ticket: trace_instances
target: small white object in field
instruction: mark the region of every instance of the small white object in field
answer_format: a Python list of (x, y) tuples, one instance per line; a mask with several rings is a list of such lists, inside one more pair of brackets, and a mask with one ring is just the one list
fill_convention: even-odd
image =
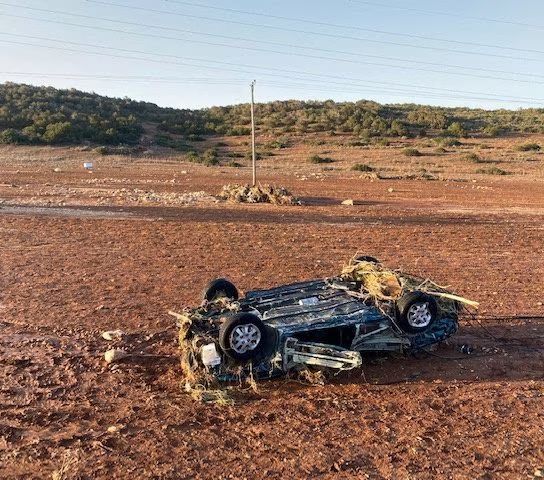
[(106, 351), (104, 356), (106, 363), (110, 364), (121, 360), (129, 356), (129, 355), (126, 351), (119, 349), (111, 349)]
[(352, 199), (349, 199), (342, 201), (342, 205), (346, 205), (353, 206), (354, 204), (354, 200)]
[(58, 167), (57, 167), (53, 169), (53, 172), (57, 173), (61, 172), (61, 169)]
[(122, 338), (123, 337), (125, 333), (121, 330), (117, 329), (117, 330), (106, 331), (102, 333), (102, 338), (109, 341)]
[(393, 193), (394, 191), (394, 189), (390, 187), (388, 190), (389, 193)]
[(93, 163), (91, 162), (85, 162), (84, 161), (83, 166), (86, 170), (91, 170), (93, 167)]

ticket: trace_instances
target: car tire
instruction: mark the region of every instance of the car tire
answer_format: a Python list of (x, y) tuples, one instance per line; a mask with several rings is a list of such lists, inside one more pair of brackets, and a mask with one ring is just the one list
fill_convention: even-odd
[(220, 327), (219, 336), (219, 344), (226, 356), (238, 363), (258, 362), (264, 358), (270, 349), (270, 341), (271, 337), (268, 330), (259, 317), (251, 313), (245, 312), (241, 312), (227, 317)]
[(239, 296), (238, 290), (233, 283), (223, 278), (219, 278), (211, 281), (206, 287), (203, 292), (203, 300), (210, 301), (219, 298), (226, 298), (230, 300), (238, 300)]
[(426, 330), (436, 321), (438, 314), (438, 306), (435, 298), (432, 296), (420, 291), (414, 291), (403, 295), (396, 303), (397, 320), (401, 328), (408, 333), (420, 333)]

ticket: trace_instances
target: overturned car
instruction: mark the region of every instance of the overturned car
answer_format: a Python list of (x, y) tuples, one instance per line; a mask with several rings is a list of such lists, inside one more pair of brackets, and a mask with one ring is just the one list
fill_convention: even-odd
[(202, 306), (178, 315), (183, 369), (188, 381), (205, 383), (212, 379), (230, 381), (249, 374), (257, 378), (270, 378), (304, 368), (316, 368), (335, 371), (348, 370), (361, 366), (364, 353), (372, 352), (415, 352), (442, 341), (454, 334), (458, 327), (458, 316), (466, 300), (428, 280), (388, 269), (372, 257), (360, 256), (352, 259), (339, 276), (291, 284), (264, 290), (250, 291), (241, 299), (235, 286), (227, 279), (216, 279), (209, 284), (204, 293)]

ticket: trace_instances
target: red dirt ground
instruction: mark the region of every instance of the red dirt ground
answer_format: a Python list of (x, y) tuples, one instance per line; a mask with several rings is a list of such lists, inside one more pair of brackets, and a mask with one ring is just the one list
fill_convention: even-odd
[[(55, 185), (89, 188), (89, 178), (98, 178), (108, 188), (151, 188), (157, 192), (218, 191), (222, 184), (240, 180), (248, 171), (214, 170), (190, 166), (186, 175), (173, 165), (106, 165), (92, 176), (77, 168), (52, 174), (51, 169), (0, 164), (0, 197), (7, 201), (0, 209), (0, 478), (61, 478), (260, 479), (301, 478), (436, 479), (535, 479), (544, 467), (544, 259), (544, 185), (532, 178), (479, 178), (477, 182), (368, 181), (351, 174), (334, 173), (324, 179), (299, 180), (288, 170), (264, 172), (268, 180), (290, 187), (306, 201), (301, 207), (236, 205), (208, 202), (174, 206), (96, 199), (85, 189), (62, 198), (46, 194)], [(199, 291), (212, 276), (228, 276), (243, 290), (336, 274), (344, 261), (358, 251), (376, 256), (386, 263), (451, 286), (457, 292), (482, 303), (478, 319), (464, 318), (459, 334), (429, 357), (373, 359), (366, 362), (362, 372), (341, 376), (322, 387), (281, 381), (262, 382), (257, 393), (247, 390), (236, 393), (233, 407), (197, 403), (183, 392), (172, 319), (166, 312), (199, 303)], [(116, 370), (105, 366), (102, 353), (111, 345), (100, 337), (102, 330), (119, 328), (128, 332), (127, 349), (166, 356), (122, 363)], [(476, 347), (473, 356), (464, 356), (457, 348), (465, 342)], [(355, 207), (338, 205), (345, 198), (356, 199)]]

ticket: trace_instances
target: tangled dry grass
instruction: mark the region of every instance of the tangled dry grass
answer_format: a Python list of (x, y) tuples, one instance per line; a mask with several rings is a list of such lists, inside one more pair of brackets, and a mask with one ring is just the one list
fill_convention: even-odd
[(391, 312), (395, 302), (404, 294), (414, 291), (421, 291), (436, 297), (440, 312), (444, 315), (457, 315), (463, 306), (471, 306), (477, 308), (478, 303), (452, 293), (447, 286), (441, 286), (430, 280), (400, 271), (388, 269), (378, 262), (364, 260), (360, 260), (355, 255), (343, 269), (341, 275), (343, 279), (360, 283), (361, 287), (361, 296), (371, 301), (384, 313)]

